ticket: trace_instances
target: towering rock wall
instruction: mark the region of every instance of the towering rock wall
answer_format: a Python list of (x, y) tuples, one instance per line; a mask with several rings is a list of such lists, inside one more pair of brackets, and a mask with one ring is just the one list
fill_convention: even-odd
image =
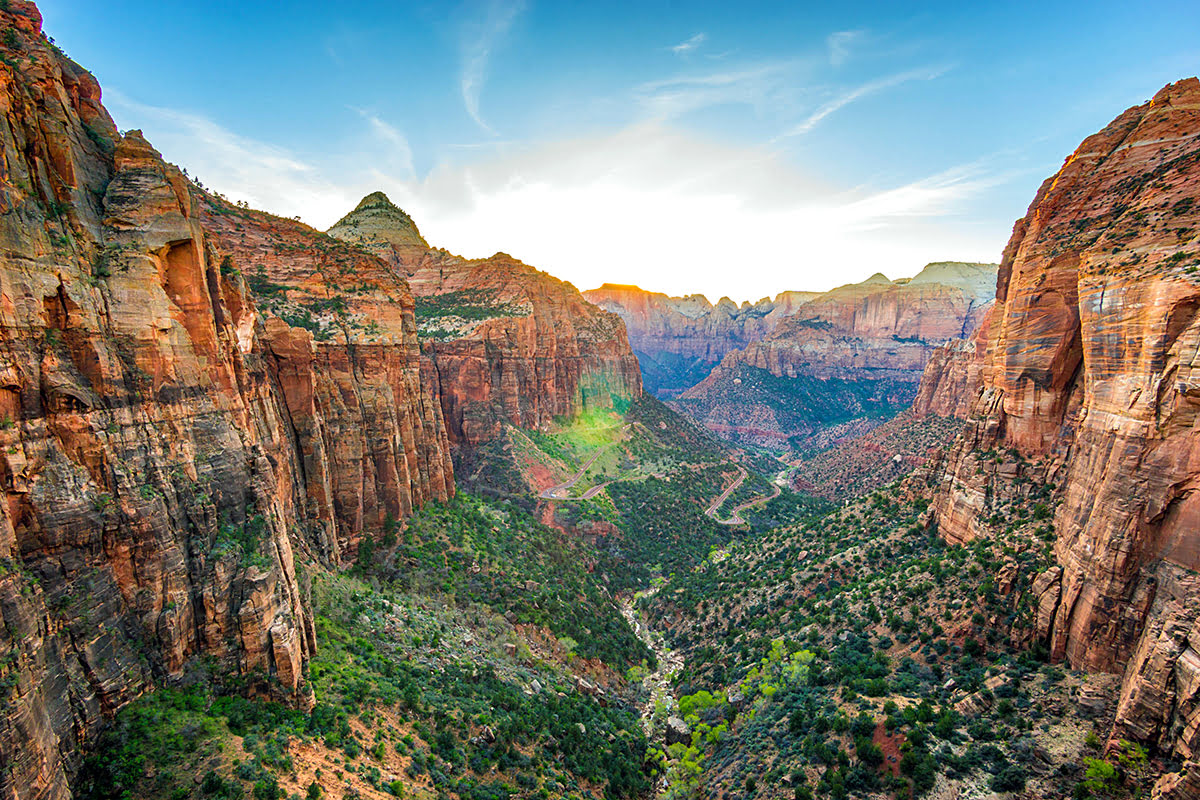
[(1081, 668), (1124, 672), (1117, 731), (1190, 761), (1189, 772), (1163, 779), (1162, 796), (1185, 797), (1200, 763), (1200, 532), (1200, 280), (1200, 82), (1193, 78), (1165, 87), (1150, 102), (1130, 109), (1085, 142), (1041, 188), (1005, 250), (979, 394), (967, 427), (952, 452), (933, 514), (947, 539), (965, 541), (986, 532), (985, 517), (1027, 478), (1055, 483), (1062, 497), (1055, 516), (1057, 566), (1036, 580), (1039, 628), (1053, 655)]
[(400, 520), (426, 501), (453, 496), (454, 484), (447, 432), (436, 388), (423, 372), (412, 296), (404, 280), (384, 261), (297, 222), (237, 207), (205, 195), (202, 219), (219, 262), (240, 271), (254, 293), (257, 306), (268, 317), (259, 334), (267, 362), (284, 401), (291, 433), (300, 453), (305, 503), (301, 513), (322, 524), (322, 550), (335, 561), (347, 547), (353, 547), (364, 529), (379, 530), (389, 515)]
[[(411, 301), (387, 265), (363, 254), (354, 267), (370, 273), (358, 298), (345, 304), (348, 326), (327, 341), (313, 341), (325, 330), (299, 314), (284, 322), (295, 298), (322, 297), (295, 231), (222, 215), (134, 131), (122, 137), (101, 105), (97, 81), (49, 45), (33, 4), (12, 0), (0, 13), (5, 39), (0, 66), (0, 481), (6, 501), (0, 505), (0, 796), (61, 799), (94, 725), (155, 683), (183, 677), (200, 656), (253, 690), (302, 705), (312, 701), (302, 671), (315, 639), (297, 573), (297, 559), (335, 560), (387, 513), (402, 514), (424, 499), (448, 496), (454, 489), (438, 404), (420, 390), (421, 374)], [(279, 297), (279, 316), (264, 315), (247, 287), (256, 281)], [(267, 278), (243, 262), (263, 235), (273, 242), (273, 254), (255, 260)], [(377, 325), (350, 330), (360, 311)]]
[(501, 252), (487, 259), (464, 259), (415, 241), (412, 220), (379, 193), (372, 194), (329, 233), (372, 250), (404, 277), (416, 297), (417, 313), (429, 377), (440, 400), (450, 435), (455, 442), (473, 446), (497, 437), (505, 423), (535, 429), (559, 417), (574, 415), (585, 408), (622, 406), (642, 394), (641, 375), (620, 318), (586, 301), (574, 287)]

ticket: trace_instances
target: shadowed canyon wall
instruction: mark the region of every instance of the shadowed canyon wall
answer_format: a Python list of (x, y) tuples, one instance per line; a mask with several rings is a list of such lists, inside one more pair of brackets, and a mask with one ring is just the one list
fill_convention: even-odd
[[(289, 311), (327, 297), (329, 247), (342, 244), (292, 222), (234, 210), (198, 191), (136, 132), (121, 135), (101, 105), (98, 83), (45, 40), (35, 6), (14, 0), (0, 16), (16, 37), (6, 43), (0, 97), (0, 474), (6, 501), (0, 511), (0, 795), (24, 798), (67, 797), (70, 777), (96, 724), (155, 683), (182, 678), (203, 658), (217, 671), (260, 693), (304, 706), (312, 701), (302, 670), (315, 638), (304, 604), (300, 561), (335, 563), (389, 514), (401, 517), (423, 501), (451, 496), (454, 483), (439, 402), (422, 385), (419, 345), (408, 290), (385, 264), (361, 252), (350, 265), (361, 284), (335, 337)], [(279, 316), (259, 309), (248, 286), (258, 279), (278, 297)], [(358, 314), (374, 323), (353, 328)]]
[(484, 442), (506, 423), (534, 427), (592, 406), (621, 407), (641, 394), (640, 375), (619, 318), (585, 302), (574, 288), (504, 255), (471, 262), (428, 247), (411, 219), (380, 195), (372, 195), (328, 234), (208, 194), (160, 156), (137, 131), (121, 134), (101, 105), (99, 84), (46, 40), (34, 4), (13, 0), (0, 13), (6, 35), (0, 77), (0, 474), (6, 499), (0, 514), (0, 796), (62, 799), (95, 726), (152, 686), (183, 679), (203, 664), (211, 678), (303, 707), (314, 702), (303, 671), (315, 643), (303, 576), (353, 558), (360, 541), (432, 500), (446, 500), (456, 492), (450, 444)]

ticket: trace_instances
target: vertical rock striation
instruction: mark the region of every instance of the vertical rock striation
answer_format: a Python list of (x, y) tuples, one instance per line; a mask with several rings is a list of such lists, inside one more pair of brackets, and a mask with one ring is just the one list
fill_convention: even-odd
[(913, 413), (917, 416), (933, 415), (966, 419), (981, 386), (983, 363), (987, 348), (990, 315), (985, 313), (981, 322), (969, 338), (953, 340), (935, 349), (926, 364), (912, 406)]
[[(223, 204), (203, 196), (135, 131), (121, 136), (101, 105), (97, 81), (48, 43), (34, 4), (13, 0), (0, 13), (6, 36), (0, 68), (0, 479), (5, 501), (0, 507), (0, 795), (17, 798), (66, 798), (70, 777), (95, 725), (156, 683), (182, 678), (202, 661), (256, 692), (301, 705), (312, 702), (302, 669), (315, 640), (303, 602), (298, 559), (335, 560), (388, 513), (400, 516), (422, 501), (454, 492), (440, 405), (424, 390), (411, 298), (389, 267), (362, 252), (354, 263), (365, 289), (344, 307), (341, 338), (313, 341), (323, 329), (293, 311), (292, 293), (312, 302), (322, 298), (311, 252), (292, 248), (322, 235), (216, 212)], [(263, 236), (275, 249), (255, 262), (276, 277), (274, 283), (242, 265)], [(249, 286), (279, 295), (279, 316), (263, 315)]]
[[(1124, 672), (1116, 733), (1154, 744), (1187, 760), (1200, 755), (1200, 633), (1195, 610), (1200, 607), (1200, 428), (1200, 237), (1200, 82), (1193, 78), (1164, 87), (1150, 102), (1128, 110), (1084, 143), (1039, 190), (1025, 218), (1017, 222), (1002, 262), (979, 393), (968, 426), (951, 453), (933, 515), (946, 539), (965, 541), (985, 532), (984, 520), (1023, 476), (1049, 481), (1060, 487), (1055, 554), (1059, 566), (1037, 580), (1040, 632), (1053, 654), (1079, 668)], [(1177, 776), (1162, 781), (1162, 796), (1186, 796), (1167, 784), (1185, 786), (1188, 780)], [(1013, 458), (992, 457), (996, 451), (1011, 451)]]

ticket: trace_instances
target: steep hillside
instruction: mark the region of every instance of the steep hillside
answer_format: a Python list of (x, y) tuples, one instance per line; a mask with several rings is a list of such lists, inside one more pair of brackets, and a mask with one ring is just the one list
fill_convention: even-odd
[(1037, 579), (1037, 633), (1053, 657), (1078, 668), (1120, 673), (1123, 683), (1114, 736), (1136, 739), (1161, 754), (1185, 761), (1185, 771), (1161, 781), (1161, 797), (1193, 797), (1200, 793), (1200, 713), (1200, 635), (1197, 630), (1200, 593), (1198, 521), (1196, 360), (1200, 334), (1200, 82), (1193, 78), (1165, 87), (1150, 102), (1130, 109), (1085, 142), (1041, 188), (1005, 250), (982, 375), (984, 384), (942, 477), (932, 519), (948, 542), (967, 542), (990, 535), (998, 509), (1038, 484), (1055, 487), (1061, 501), (1054, 516), (1054, 565)]
[(647, 390), (661, 398), (673, 397), (703, 379), (728, 352), (745, 347), (769, 334), (781, 319), (818, 294), (811, 292), (784, 292), (773, 298), (764, 298), (753, 305), (744, 301), (740, 307), (727, 298), (721, 298), (715, 306), (701, 295), (678, 297), (643, 290), (636, 286), (606, 284), (583, 293), (586, 299), (620, 316), (625, 322), (631, 345), (638, 356)]
[(843, 286), (810, 300), (779, 322), (769, 336), (741, 350), (730, 351), (708, 377), (673, 400), (676, 406), (714, 431), (735, 440), (773, 448), (803, 447), (826, 428), (854, 420), (881, 421), (912, 402), (926, 364), (937, 348), (971, 333), (986, 314), (993, 289), (994, 265), (934, 263), (910, 280), (891, 281), (877, 274), (863, 283)]
[(500, 435), (506, 424), (532, 429), (588, 409), (625, 407), (642, 393), (641, 377), (620, 318), (587, 302), (574, 287), (501, 252), (487, 259), (468, 260), (425, 246), (409, 216), (391, 204), (382, 193), (374, 193), (328, 232), (333, 236), (364, 246), (388, 262), (407, 282), (416, 298), (416, 315), (425, 355), (432, 365), (429, 376), (442, 405), (452, 441), (475, 447)]

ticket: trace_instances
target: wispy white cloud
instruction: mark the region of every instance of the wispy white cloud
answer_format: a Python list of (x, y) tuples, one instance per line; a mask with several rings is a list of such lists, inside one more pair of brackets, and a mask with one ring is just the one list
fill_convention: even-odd
[(684, 41), (670, 47), (671, 51), (680, 56), (685, 55), (695, 50), (703, 44), (707, 37), (705, 33), (700, 32), (693, 35)]
[(991, 162), (970, 164), (901, 183), (848, 190), (805, 173), (771, 147), (733, 145), (706, 140), (662, 122), (643, 122), (594, 136), (466, 151), (420, 178), (412, 175), (401, 132), (370, 112), (362, 112), (363, 132), (353, 143), (334, 143), (329, 153), (308, 160), (279, 147), (242, 136), (200, 115), (143, 105), (110, 92), (111, 104), (121, 123), (140, 125), (164, 154), (232, 198), (324, 228), (333, 223), (367, 193), (380, 188), (416, 218), (429, 241), (468, 256), (484, 256), (501, 249), (584, 288), (606, 281), (633, 282), (676, 293), (695, 291), (750, 300), (788, 288), (825, 289), (882, 271), (890, 275), (912, 274), (933, 258), (994, 259), (1003, 243), (1003, 229), (996, 242), (975, 230), (954, 229), (943, 221), (1004, 177)]
[(496, 133), (483, 119), (480, 108), (480, 96), (487, 77), (489, 61), (494, 49), (508, 32), (516, 19), (526, 8), (525, 0), (510, 2), (503, 0), (489, 0), (484, 7), (482, 15), (467, 26), (463, 37), (460, 88), (466, 111), (481, 129), (491, 135)]
[(106, 104), (121, 123), (130, 122), (143, 129), (149, 140), (170, 160), (187, 169), (190, 174), (233, 199), (248, 202), (251, 206), (290, 216), (298, 214), (326, 214), (345, 205), (348, 199), (340, 186), (325, 179), (314, 165), (284, 148), (239, 135), (199, 114), (140, 103), (115, 90), (106, 92)]
[(985, 160), (958, 165), (934, 174), (897, 186), (872, 192), (836, 205), (836, 212), (849, 230), (868, 230), (902, 223), (915, 218), (939, 218), (958, 213), (968, 200), (982, 192), (1011, 178), (1013, 173), (993, 169)]
[(858, 30), (837, 31), (829, 35), (826, 40), (830, 64), (836, 67), (845, 63), (850, 57), (852, 45), (863, 37), (863, 31)]
[[(740, 147), (703, 140), (662, 123), (642, 123), (613, 133), (571, 140), (513, 146), (470, 163), (444, 164), (411, 189), (410, 199), (429, 240), (471, 257), (503, 250), (584, 288), (606, 281), (637, 283), (666, 291), (717, 293), (750, 300), (788, 288), (824, 289), (884, 270), (891, 275), (915, 274), (924, 263), (949, 253), (953, 258), (995, 259), (1003, 242), (953, 229), (942, 221), (974, 200), (984, 189), (1000, 180), (987, 165), (972, 164), (896, 184), (846, 190), (802, 172), (776, 151), (760, 147)], [(938, 253), (930, 253), (930, 241), (938, 242)]]
[(377, 115), (362, 109), (354, 108), (353, 110), (366, 120), (372, 134), (380, 140), (387, 148), (389, 161), (405, 173), (410, 175), (414, 173), (414, 165), (411, 147), (406, 137), (397, 128), (381, 119)]
[(683, 75), (646, 82), (634, 88), (633, 96), (644, 116), (654, 120), (670, 119), (698, 109), (725, 104), (749, 105), (761, 109), (769, 107), (777, 114), (794, 105), (795, 81), (788, 79), (803, 63), (799, 61), (780, 61), (700, 74)]
[(780, 135), (775, 140), (807, 134), (825, 119), (851, 103), (866, 97), (911, 81), (936, 79), (947, 71), (949, 67), (934, 67), (910, 70), (871, 81), (844, 92), (825, 103), (803, 120)]

